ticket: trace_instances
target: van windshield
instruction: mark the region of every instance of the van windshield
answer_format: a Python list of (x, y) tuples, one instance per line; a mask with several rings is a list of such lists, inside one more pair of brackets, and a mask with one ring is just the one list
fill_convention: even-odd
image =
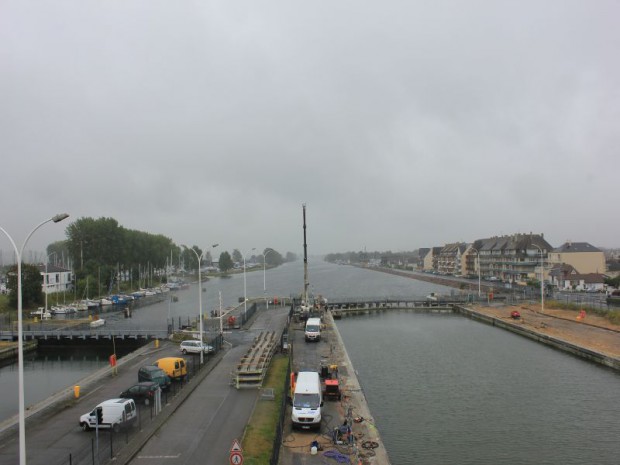
[(297, 408), (310, 408), (315, 409), (320, 406), (320, 398), (318, 394), (295, 394), (293, 402), (293, 406)]
[(306, 331), (309, 332), (319, 332), (319, 326), (317, 325), (307, 325), (306, 327)]

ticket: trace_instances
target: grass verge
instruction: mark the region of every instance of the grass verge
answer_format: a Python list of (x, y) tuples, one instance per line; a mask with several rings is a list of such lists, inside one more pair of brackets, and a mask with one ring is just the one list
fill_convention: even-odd
[(271, 457), (283, 398), (285, 381), (288, 368), (288, 355), (277, 354), (272, 359), (263, 387), (274, 389), (275, 400), (258, 400), (245, 432), (242, 444), (245, 465), (268, 465)]

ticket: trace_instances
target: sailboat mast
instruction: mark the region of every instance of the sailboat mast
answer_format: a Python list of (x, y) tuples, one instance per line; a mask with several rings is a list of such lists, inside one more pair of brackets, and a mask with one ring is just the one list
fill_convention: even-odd
[(304, 241), (303, 245), (304, 249), (304, 301), (306, 306), (309, 306), (308, 299), (308, 289), (309, 285), (308, 276), (308, 268), (307, 251), (306, 228), (306, 206), (307, 205), (303, 204), (303, 231)]

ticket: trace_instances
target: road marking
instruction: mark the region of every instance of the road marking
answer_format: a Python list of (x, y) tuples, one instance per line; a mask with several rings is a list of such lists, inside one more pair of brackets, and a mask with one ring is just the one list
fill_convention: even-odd
[(142, 456), (140, 455), (136, 458), (141, 459), (175, 459), (180, 457), (181, 455), (182, 454), (178, 454), (176, 455), (169, 455), (149, 456)]

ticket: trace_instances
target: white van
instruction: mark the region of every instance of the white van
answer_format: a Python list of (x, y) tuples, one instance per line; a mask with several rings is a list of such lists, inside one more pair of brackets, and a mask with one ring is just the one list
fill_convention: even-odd
[(305, 328), (305, 339), (308, 343), (308, 341), (319, 341), (321, 336), (321, 331), (320, 333), (321, 326), (321, 322), (320, 318), (309, 318), (306, 323)]
[(321, 384), (318, 372), (299, 372), (296, 377), (293, 397), (292, 400), (292, 424), (293, 428), (298, 427), (302, 429), (320, 429), (321, 421), (321, 408), (323, 404)]
[(134, 422), (138, 416), (134, 399), (119, 398), (104, 401), (98, 405), (89, 413), (85, 414), (80, 417), (80, 426), (85, 431), (96, 428), (97, 422), (97, 408), (102, 407), (102, 422), (98, 427), (102, 429), (112, 429), (116, 432), (120, 430), (121, 426)]

